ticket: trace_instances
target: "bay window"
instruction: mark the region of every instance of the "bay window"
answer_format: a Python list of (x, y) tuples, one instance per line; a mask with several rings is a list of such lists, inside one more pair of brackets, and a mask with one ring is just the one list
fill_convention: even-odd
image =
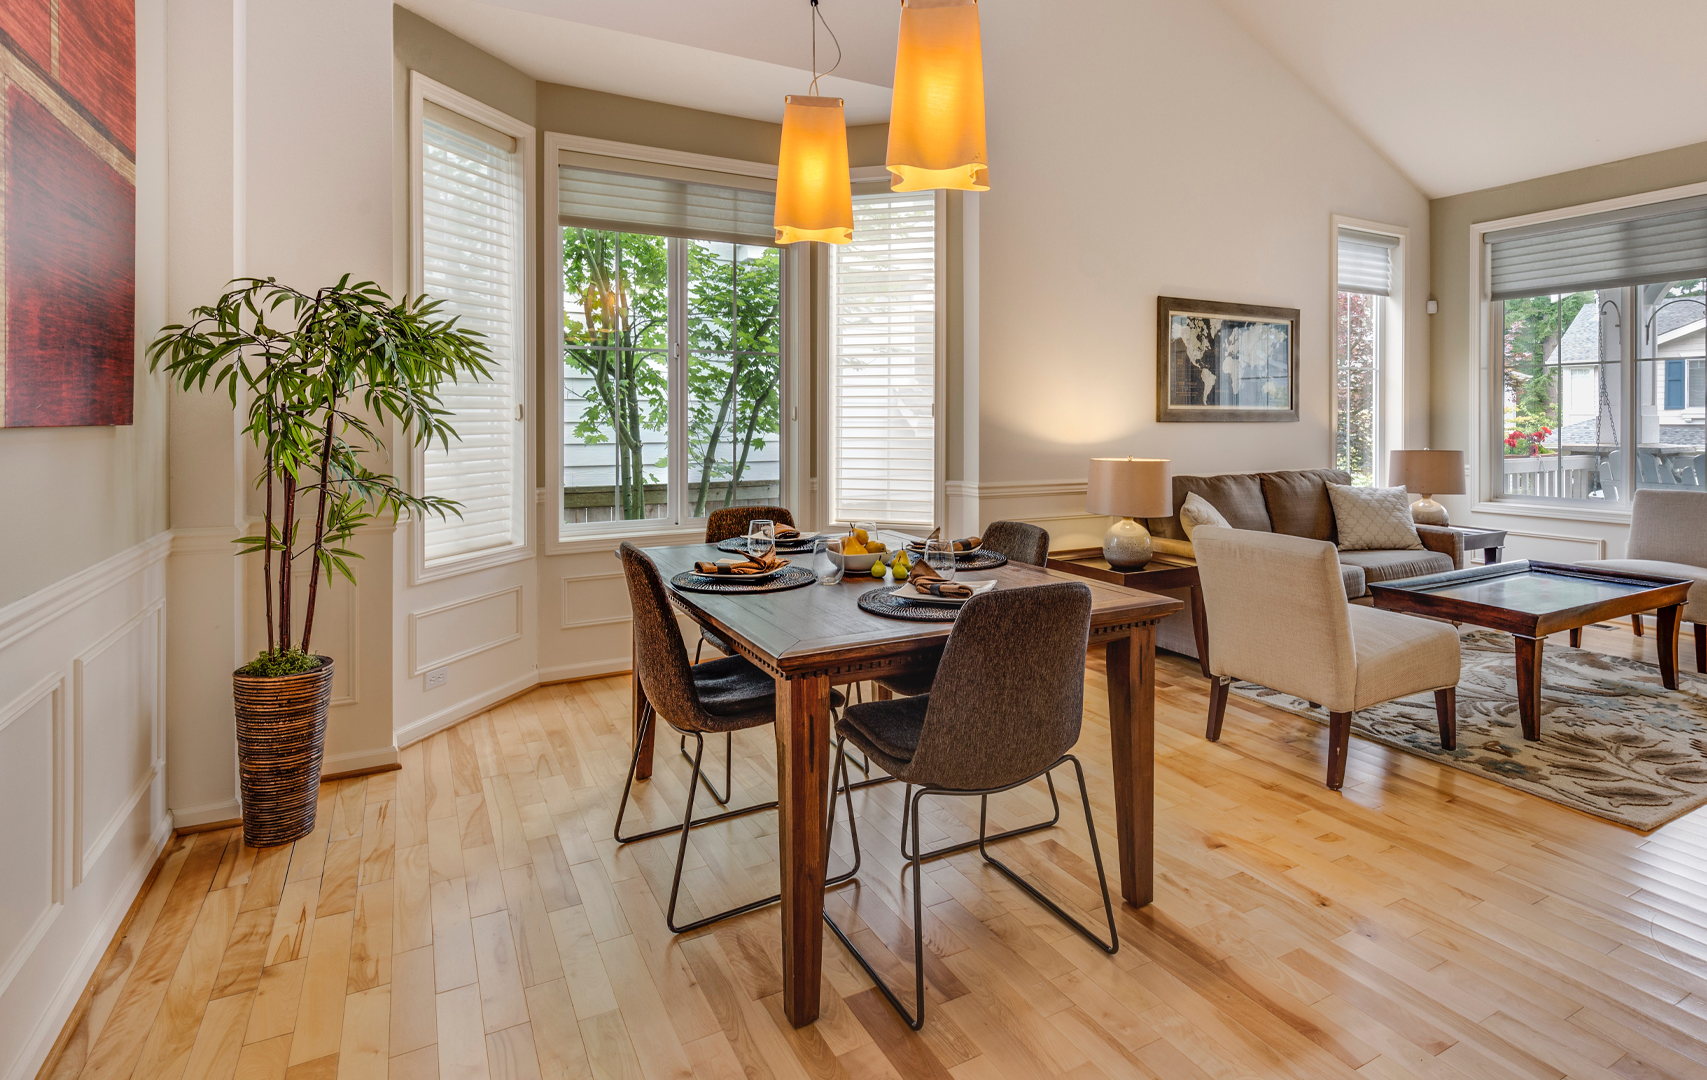
[(774, 505), (782, 498), (782, 350), (788, 253), (771, 242), (772, 195), (763, 185), (735, 186), (679, 178), (690, 170), (654, 169), (668, 175), (635, 175), (565, 163), (559, 168), (559, 257), (562, 307), (560, 481), (556, 497), (561, 536), (689, 525), (725, 505)]

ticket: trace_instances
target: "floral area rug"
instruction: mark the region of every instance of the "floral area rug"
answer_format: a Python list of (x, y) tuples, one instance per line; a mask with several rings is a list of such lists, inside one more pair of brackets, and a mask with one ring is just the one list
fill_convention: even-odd
[[(1432, 692), (1357, 711), (1353, 723), (1354, 734), (1640, 830), (1649, 831), (1707, 802), (1707, 677), (1680, 669), (1678, 691), (1665, 691), (1657, 666), (1548, 643), (1544, 652), (1541, 740), (1535, 744), (1522, 739), (1517, 700), (1513, 640), (1505, 633), (1471, 628), (1462, 634), (1462, 673), (1457, 695), (1458, 750), (1441, 749)], [(1231, 687), (1240, 696), (1327, 724), (1328, 713), (1294, 697), (1242, 681)]]

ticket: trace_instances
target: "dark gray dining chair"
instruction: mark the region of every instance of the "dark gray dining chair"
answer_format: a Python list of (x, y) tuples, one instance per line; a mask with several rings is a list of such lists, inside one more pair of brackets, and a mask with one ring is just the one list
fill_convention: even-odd
[[(714, 509), (706, 520), (705, 544), (718, 544), (726, 540), (747, 535), (754, 520), (770, 520), (777, 524), (795, 527), (795, 522), (788, 508), (777, 506), (733, 506)], [(734, 655), (736, 651), (711, 629), (700, 627), (700, 640), (696, 647), (694, 658), (696, 664), (700, 661), (704, 646), (708, 644), (716, 651), (725, 655)]]
[[(702, 769), (705, 734), (724, 733), (731, 754), (733, 732), (775, 723), (775, 683), (771, 676), (738, 655), (691, 665), (661, 575), (652, 560), (631, 543), (624, 542), (619, 549), (631, 601), (634, 632), (634, 670), (647, 699), (635, 735), (635, 745), (612, 836), (621, 845), (679, 832), (680, 841), (667, 912), (667, 924), (674, 933), (684, 933), (779, 901), (780, 893), (678, 926), (674, 918), (689, 835), (691, 829), (778, 806), (775, 799), (694, 820), (695, 796), (702, 783), (716, 795)], [(639, 759), (651, 727), (659, 717), (684, 736), (696, 739), (683, 822), (624, 837), (621, 828), (633, 787)], [(831, 710), (840, 710), (846, 698), (832, 690)], [(858, 864), (828, 884), (843, 882), (858, 872)], [(851, 791), (846, 793), (849, 815), (852, 820)], [(726, 766), (726, 794), (730, 774)]]
[[(977, 796), (981, 799), (978, 846), (981, 858), (1106, 953), (1119, 950), (1114, 914), (1081, 764), (1071, 753), (1081, 731), (1091, 592), (1083, 582), (1061, 582), (985, 593), (965, 602), (949, 637), (930, 694), (851, 705), (836, 722), (838, 783), (833, 787), (829, 823), (833, 831), (836, 816), (834, 796), (847, 792), (847, 758), (841, 751), (848, 742), (865, 751), (876, 764), (912, 787), (905, 821), (910, 822), (914, 944), (915, 1012), (909, 1011), (827, 911), (825, 920), (907, 1024), (918, 1031), (924, 1020), (921, 865), (919, 803), (926, 795)], [(1108, 923), (1106, 942), (989, 852), (987, 797), (1029, 783), (1069, 761), (1074, 765)]]

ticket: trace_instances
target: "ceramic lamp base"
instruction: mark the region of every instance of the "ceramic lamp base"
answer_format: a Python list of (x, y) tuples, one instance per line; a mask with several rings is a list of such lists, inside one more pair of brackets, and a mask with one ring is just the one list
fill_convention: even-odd
[(1141, 568), (1149, 562), (1153, 553), (1151, 537), (1144, 525), (1131, 518), (1117, 518), (1109, 528), (1103, 540), (1102, 550), (1105, 560), (1115, 569), (1128, 570)]
[(1411, 504), (1410, 510), (1414, 523), (1440, 526), (1446, 526), (1450, 523), (1448, 513), (1445, 507), (1427, 496)]

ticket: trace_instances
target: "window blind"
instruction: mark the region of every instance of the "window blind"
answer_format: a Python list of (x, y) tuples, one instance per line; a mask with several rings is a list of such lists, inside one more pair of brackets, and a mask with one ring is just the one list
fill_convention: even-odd
[(831, 517), (839, 521), (868, 519), (891, 524), (929, 526), (935, 523), (936, 429), (933, 406), (936, 398), (936, 317), (935, 200), (932, 192), (855, 195), (853, 241), (832, 248)]
[(633, 175), (565, 165), (559, 167), (559, 213), (561, 225), (747, 244), (774, 244), (774, 195), (769, 191), (702, 183), (651, 175)]
[(1392, 288), (1392, 252), (1398, 245), (1397, 237), (1342, 228), (1337, 234), (1337, 287), (1339, 291), (1382, 296), (1390, 296)]
[(1496, 300), (1619, 287), (1707, 275), (1707, 197), (1696, 197), (1484, 234), (1490, 249), (1492, 299)]
[(479, 136), (467, 125), (451, 126), (429, 116), (423, 119), (422, 192), (422, 277), (425, 293), (443, 302), (440, 317), (456, 317), (461, 327), (482, 333), (491, 355), (489, 379), (459, 381), (440, 390), (457, 436), (446, 448), (435, 444), (425, 450), (426, 493), (459, 501), (463, 517), (428, 517), (424, 523), (426, 564), (522, 542), (523, 521), (518, 379), (524, 214), (520, 163), (513, 139), (501, 147)]

